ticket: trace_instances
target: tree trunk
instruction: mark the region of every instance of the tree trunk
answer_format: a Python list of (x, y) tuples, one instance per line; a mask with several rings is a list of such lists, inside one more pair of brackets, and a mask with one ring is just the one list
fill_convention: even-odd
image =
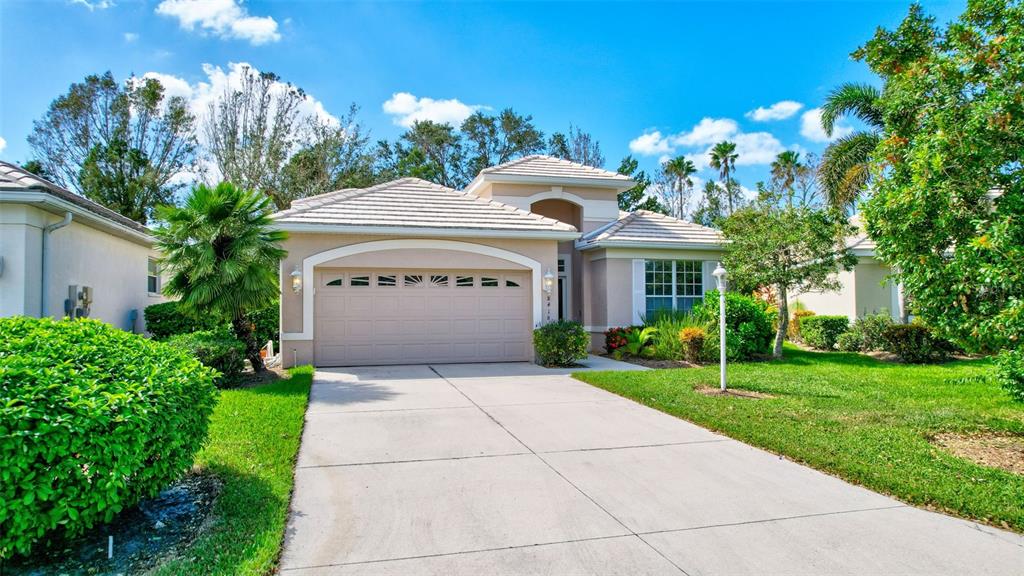
[(265, 370), (264, 363), (260, 354), (261, 347), (256, 340), (252, 323), (244, 315), (233, 319), (232, 324), (235, 335), (245, 346), (246, 352), (246, 357), (250, 362), (254, 371), (258, 373)]
[(786, 286), (782, 285), (777, 285), (778, 299), (778, 327), (775, 339), (773, 351), (773, 357), (777, 359), (781, 359), (783, 354), (783, 344), (787, 333), (789, 320), (787, 294)]

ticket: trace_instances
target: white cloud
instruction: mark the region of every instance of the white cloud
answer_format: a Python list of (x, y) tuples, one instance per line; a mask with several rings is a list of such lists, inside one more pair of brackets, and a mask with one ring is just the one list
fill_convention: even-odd
[(647, 156), (659, 156), (662, 163), (668, 158), (680, 152), (694, 163), (699, 170), (707, 168), (710, 162), (709, 153), (715, 144), (727, 140), (735, 143), (738, 156), (737, 165), (753, 165), (768, 164), (785, 148), (775, 136), (767, 132), (742, 133), (736, 121), (728, 118), (709, 118), (705, 117), (688, 131), (676, 134), (662, 135), (660, 131), (647, 132), (631, 141), (629, 145), (631, 152)]
[(450, 124), (457, 127), (467, 118), (476, 111), (488, 107), (481, 105), (467, 105), (456, 99), (437, 100), (426, 97), (419, 98), (410, 93), (404, 92), (393, 93), (391, 98), (383, 103), (382, 108), (385, 113), (391, 116), (394, 124), (408, 128), (416, 121), (431, 121), (443, 124)]
[(671, 138), (674, 145), (688, 147), (713, 144), (731, 138), (739, 131), (738, 124), (734, 120), (726, 118), (716, 119), (705, 117), (688, 132), (677, 134)]
[(177, 18), (181, 28), (192, 32), (197, 27), (218, 37), (248, 40), (251, 44), (256, 45), (279, 41), (281, 37), (276, 20), (269, 16), (261, 17), (249, 15), (248, 10), (235, 0), (163, 0), (156, 8), (156, 14)]
[(139, 34), (131, 32), (126, 32), (123, 34), (123, 38), (126, 43), (132, 43), (136, 42), (139, 38)]
[(822, 127), (821, 120), (822, 108), (814, 108), (803, 113), (801, 117), (801, 123), (800, 134), (812, 142), (826, 143), (838, 138), (845, 137), (853, 132), (853, 127), (841, 120), (835, 123), (831, 138)]
[(2, 153), (6, 148), (7, 143), (5, 139), (2, 137), (0, 137), (0, 153)]
[(93, 1), (85, 0), (70, 0), (72, 4), (82, 5), (90, 11), (107, 9), (115, 6), (114, 2), (110, 0), (97, 0)]
[(660, 154), (664, 155), (673, 150), (667, 138), (663, 137), (660, 131), (654, 131), (652, 132), (646, 132), (629, 142), (629, 149), (635, 153), (647, 156), (651, 156)]
[(755, 121), (764, 121), (783, 120), (791, 117), (803, 108), (803, 104), (795, 101), (785, 100), (773, 104), (767, 108), (761, 107), (746, 113), (746, 117)]

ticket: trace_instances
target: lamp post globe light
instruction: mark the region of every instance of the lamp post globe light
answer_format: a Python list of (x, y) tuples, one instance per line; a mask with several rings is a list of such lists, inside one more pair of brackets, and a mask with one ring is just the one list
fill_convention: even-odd
[(720, 262), (712, 274), (715, 279), (719, 293), (719, 312), (720, 354), (720, 388), (723, 393), (726, 389), (726, 298), (725, 293), (727, 285), (727, 272)]

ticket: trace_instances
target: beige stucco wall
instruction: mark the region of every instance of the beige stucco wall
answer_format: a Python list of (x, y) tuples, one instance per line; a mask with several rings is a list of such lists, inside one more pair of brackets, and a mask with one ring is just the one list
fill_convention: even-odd
[[(386, 236), (292, 233), (283, 245), (289, 254), (281, 263), (281, 330), (285, 333), (300, 333), (304, 330), (302, 314), (302, 294), (295, 294), (291, 288), (291, 273), (297, 265), (301, 270), (304, 258), (339, 247), (374, 241), (399, 239), (448, 240), (494, 247), (513, 252), (539, 262), (543, 271), (555, 271), (557, 264), (557, 242), (553, 240), (532, 240), (454, 237), (450, 238), (421, 238), (414, 236)], [(327, 262), (323, 267), (345, 267), (351, 265), (362, 268), (400, 268), (406, 270), (436, 268), (460, 269), (471, 268), (522, 268), (507, 261), (465, 252), (413, 249), (404, 254), (409, 260), (402, 260), (403, 254), (389, 255), (387, 251), (352, 256)], [(285, 365), (314, 363), (313, 340), (282, 340), (281, 348)], [(557, 294), (550, 298), (545, 295), (542, 299), (542, 317), (544, 322), (551, 321), (557, 314)], [(436, 252), (429, 256), (424, 252)], [(312, 288), (306, 284), (303, 290)], [(499, 265), (495, 260), (506, 263)]]
[(475, 192), (482, 197), (489, 198), (530, 211), (532, 205), (542, 203), (548, 200), (530, 201), (530, 196), (543, 195), (556, 197), (579, 207), (579, 215), (572, 220), (565, 220), (556, 216), (552, 217), (576, 226), (581, 233), (589, 232), (618, 218), (618, 192), (610, 188), (571, 186), (559, 186), (531, 184), (488, 183)]
[(853, 320), (866, 315), (879, 313), (884, 310), (893, 313), (893, 287), (887, 279), (891, 269), (884, 264), (870, 257), (861, 257), (858, 263), (852, 270), (839, 272), (834, 276), (840, 283), (839, 290), (822, 292), (807, 292), (789, 297), (791, 304), (798, 301), (818, 315), (844, 315)]
[[(161, 296), (147, 294), (148, 257), (157, 255), (149, 246), (110, 234), (74, 220), (70, 225), (51, 232), (49, 239), (49, 277), (47, 297), (48, 315), (62, 318), (70, 285), (89, 286), (94, 290), (90, 316), (122, 329), (140, 331), (144, 329), (143, 309), (147, 306), (164, 300)], [(6, 267), (0, 279), (0, 311), (4, 316), (15, 315), (40, 316), (40, 303), (42, 227), (60, 221), (61, 217), (28, 205), (3, 204), (0, 216), (0, 244)], [(130, 320), (131, 310), (138, 310), (138, 319), (133, 325)]]

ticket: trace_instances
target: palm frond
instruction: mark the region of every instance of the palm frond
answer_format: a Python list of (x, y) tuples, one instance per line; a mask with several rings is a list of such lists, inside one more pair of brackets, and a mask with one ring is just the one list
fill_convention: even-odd
[(837, 208), (844, 209), (854, 203), (867, 184), (869, 175), (868, 164), (870, 157), (881, 139), (877, 134), (866, 132), (858, 132), (837, 140), (828, 146), (823, 154), (819, 172), (820, 181), (830, 205)]
[(845, 83), (832, 90), (822, 107), (821, 120), (822, 127), (827, 134), (831, 136), (837, 121), (842, 117), (848, 115), (858, 118), (875, 129), (880, 130), (884, 127), (884, 117), (879, 102), (881, 94), (879, 89), (871, 85), (860, 83)]

